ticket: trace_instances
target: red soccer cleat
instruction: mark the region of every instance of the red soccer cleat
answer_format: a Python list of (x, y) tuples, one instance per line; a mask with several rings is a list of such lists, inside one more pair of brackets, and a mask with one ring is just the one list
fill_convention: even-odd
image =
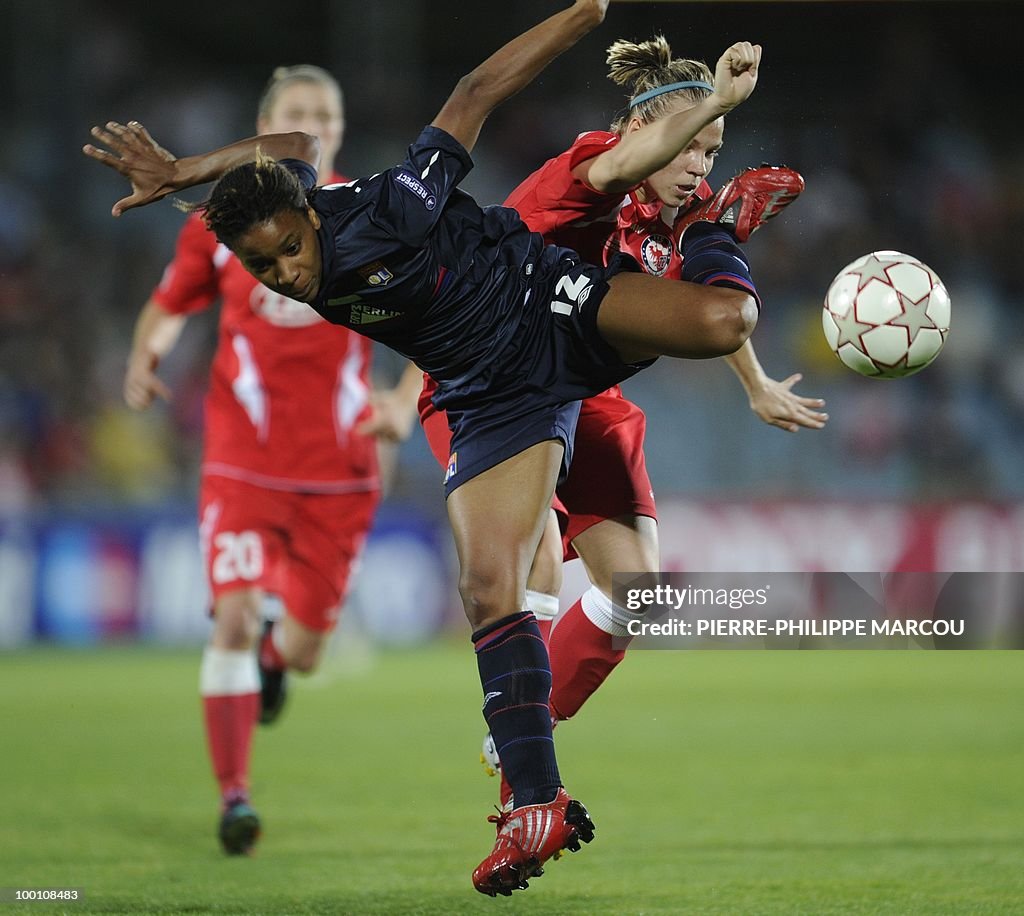
[(569, 797), (564, 788), (559, 788), (556, 798), (550, 803), (525, 806), (488, 818), (497, 825), (497, 838), (493, 850), (474, 871), (472, 878), (474, 886), (479, 892), (493, 897), (499, 894), (510, 896), (513, 890), (528, 888), (527, 878), (543, 875), (543, 864), (562, 850), (579, 851), (582, 842), (589, 843), (593, 840), (595, 827), (582, 803)]
[(765, 222), (775, 216), (796, 199), (804, 189), (805, 183), (800, 173), (786, 167), (761, 166), (748, 168), (731, 179), (712, 197), (678, 216), (674, 228), (674, 237), (678, 247), (686, 228), (698, 221), (717, 223), (731, 230), (739, 242), (746, 242), (751, 234)]

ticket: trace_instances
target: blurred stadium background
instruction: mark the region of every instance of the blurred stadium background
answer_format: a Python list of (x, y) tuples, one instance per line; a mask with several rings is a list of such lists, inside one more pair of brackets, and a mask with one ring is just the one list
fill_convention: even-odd
[[(1022, 126), (1016, 117), (1015, 3), (776, 3), (720, 4), (613, 4), (607, 23), (490, 119), (466, 187), (484, 202), (497, 202), (527, 173), (583, 130), (606, 126), (623, 100), (604, 74), (603, 49), (617, 36), (641, 38), (663, 30), (677, 54), (714, 60), (731, 41), (745, 36), (765, 44), (763, 76), (753, 99), (731, 116), (713, 185), (749, 163), (786, 163), (806, 175), (803, 198), (748, 247), (767, 306), (754, 339), (764, 365), (777, 379), (801, 370), (800, 391), (828, 399), (829, 428), (790, 436), (760, 424), (725, 365), (664, 360), (628, 385), (649, 416), (648, 458), (662, 513), (666, 569), (1024, 570), (1024, 339), (1018, 279), (1024, 214)], [(450, 0), (296, 0), (287, 10), (234, 2), (153, 5), (89, 2), (68, 6), (7, 0), (0, 10), (0, 69), (7, 87), (7, 139), (0, 154), (0, 645), (19, 645), (40, 635), (73, 641), (144, 634), (175, 640), (202, 639), (202, 583), (195, 564), (194, 508), (203, 392), (215, 323), (195, 319), (164, 371), (176, 395), (173, 405), (137, 416), (124, 407), (119, 392), (133, 319), (169, 258), (181, 215), (167, 203), (114, 220), (107, 213), (123, 186), (78, 152), (93, 122), (137, 117), (169, 148), (182, 155), (251, 134), (256, 97), (275, 64), (308, 61), (330, 68), (347, 90), (348, 130), (339, 165), (349, 175), (367, 174), (395, 161), (459, 76), (504, 40), (560, 5), (535, 1), (501, 5), (501, 16)], [(832, 275), (854, 257), (881, 247), (908, 251), (937, 269), (953, 296), (953, 332), (939, 362), (915, 378), (898, 382), (865, 381), (842, 367), (824, 347), (819, 302)], [(400, 455), (375, 546), (363, 575), (379, 630), (415, 641), (445, 620), (459, 620), (437, 471), (418, 431)], [(401, 568), (421, 578), (386, 576), (387, 602), (375, 575)], [(383, 352), (377, 366), (384, 382), (395, 373), (395, 361)]]

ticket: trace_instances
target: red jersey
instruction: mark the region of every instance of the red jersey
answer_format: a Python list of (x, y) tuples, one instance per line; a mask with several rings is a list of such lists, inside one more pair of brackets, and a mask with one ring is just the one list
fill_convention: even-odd
[[(631, 256), (645, 272), (658, 277), (681, 278), (682, 259), (672, 242), (672, 224), (662, 221), (663, 204), (659, 200), (640, 202), (635, 189), (625, 194), (600, 192), (572, 174), (577, 165), (599, 155), (620, 142), (617, 135), (602, 130), (580, 134), (571, 147), (547, 162), (522, 182), (506, 199), (505, 206), (515, 208), (530, 228), (543, 236), (546, 242), (573, 248), (588, 262), (605, 265), (618, 252)], [(706, 182), (702, 182), (693, 198), (704, 199), (713, 193)]]
[(205, 432), (203, 473), (223, 476), (274, 489), (319, 493), (346, 493), (379, 489), (376, 443), (373, 438), (357, 434), (353, 427), (368, 415), (369, 369), (373, 344), (366, 338), (324, 320), (309, 306), (274, 293), (249, 274), (231, 252), (217, 241), (197, 214), (188, 219), (180, 232), (174, 256), (152, 298), (171, 314), (197, 313), (220, 299), (219, 334), (205, 404)]
[[(530, 229), (541, 234), (545, 242), (575, 249), (587, 263), (607, 264), (610, 258), (619, 252), (633, 257), (646, 273), (659, 277), (681, 279), (682, 259), (672, 241), (672, 224), (663, 222), (661, 201), (641, 202), (634, 189), (627, 193), (607, 193), (596, 190), (574, 175), (573, 170), (577, 165), (599, 155), (621, 141), (617, 135), (606, 131), (593, 131), (580, 134), (569, 149), (548, 161), (524, 180), (505, 200), (504, 206), (514, 208)], [(694, 204), (711, 196), (713, 190), (703, 180), (691, 199)], [(424, 395), (431, 395), (437, 387), (432, 378), (425, 376)]]

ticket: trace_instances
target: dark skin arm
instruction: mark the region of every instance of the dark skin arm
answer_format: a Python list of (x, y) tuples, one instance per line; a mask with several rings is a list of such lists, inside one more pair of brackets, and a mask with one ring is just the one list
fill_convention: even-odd
[(609, 0), (578, 0), (571, 7), (551, 17), (509, 42), (461, 79), (432, 123), (450, 134), (469, 152), (474, 147), (485, 119), (493, 109), (528, 85), (550, 62), (603, 22)]
[(293, 158), (308, 162), (316, 169), (319, 159), (319, 142), (315, 137), (299, 132), (263, 135), (246, 139), (207, 153), (189, 157), (177, 158), (157, 144), (141, 124), (134, 121), (124, 125), (109, 121), (104, 127), (92, 127), (92, 136), (108, 147), (108, 151), (89, 144), (83, 147), (84, 153), (118, 172), (131, 182), (132, 193), (114, 204), (112, 216), (118, 217), (126, 210), (152, 203), (174, 192), (216, 180), (232, 168), (255, 160), (258, 150), (274, 159)]

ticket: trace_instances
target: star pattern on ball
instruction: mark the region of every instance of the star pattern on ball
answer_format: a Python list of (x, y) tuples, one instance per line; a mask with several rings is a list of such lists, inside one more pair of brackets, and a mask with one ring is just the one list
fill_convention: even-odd
[(892, 262), (879, 259), (875, 254), (868, 256), (865, 264), (850, 272), (859, 277), (857, 291), (860, 292), (873, 278), (888, 285), (891, 283), (886, 270), (892, 266)]
[(897, 290), (900, 304), (903, 310), (902, 314), (891, 319), (888, 324), (907, 328), (910, 341), (912, 344), (921, 329), (939, 329), (932, 318), (928, 316), (926, 311), (930, 300), (930, 293), (926, 295), (916, 302)]
[(855, 314), (855, 310), (852, 306), (844, 317), (832, 312), (832, 318), (839, 330), (839, 337), (835, 344), (836, 349), (846, 343), (851, 343), (861, 349), (860, 335), (874, 327), (870, 324), (858, 321)]

